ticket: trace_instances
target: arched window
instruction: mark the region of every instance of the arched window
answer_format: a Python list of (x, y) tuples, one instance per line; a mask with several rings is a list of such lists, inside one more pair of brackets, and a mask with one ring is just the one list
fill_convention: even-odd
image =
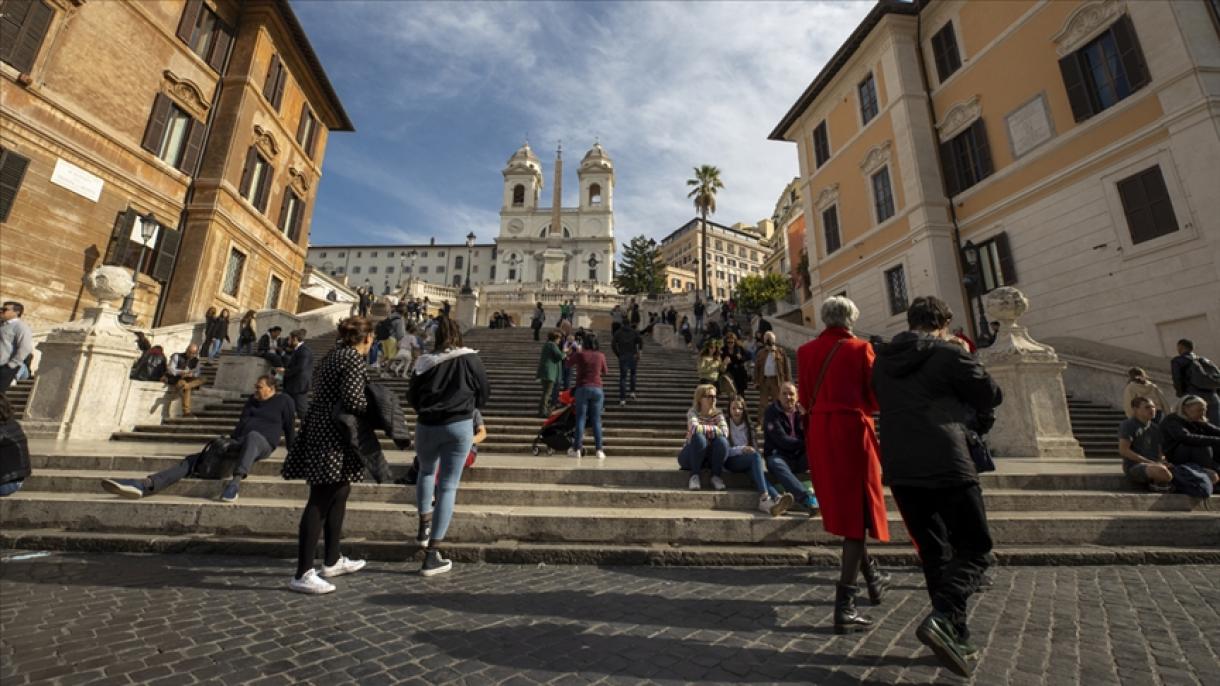
[[(548, 224), (542, 228), (539, 234), (539, 238), (546, 238), (548, 235), (550, 224)], [(563, 226), (562, 231), (562, 236), (565, 238), (571, 238), (572, 236), (570, 229), (567, 226)]]
[(596, 183), (592, 183), (589, 188), (589, 205), (600, 205), (602, 202), (602, 191), (600, 185)]
[(525, 195), (525, 187), (521, 184), (517, 184), (513, 190), (512, 206), (519, 207), (524, 205)]

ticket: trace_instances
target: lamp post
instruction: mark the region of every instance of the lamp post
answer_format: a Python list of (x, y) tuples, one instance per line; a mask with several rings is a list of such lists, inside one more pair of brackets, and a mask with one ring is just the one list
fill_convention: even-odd
[(465, 283), (461, 291), (462, 295), (468, 295), (472, 293), (471, 283), (470, 282), (472, 249), (475, 243), (476, 235), (471, 231), (466, 237), (467, 254)]
[(976, 304), (971, 306), (970, 322), (973, 326), (976, 339), (980, 338), (985, 333), (990, 334), (989, 328), (985, 328), (980, 322), (986, 319), (983, 315), (982, 294), (983, 288), (979, 248), (970, 239), (962, 247), (963, 258), (966, 266), (963, 282), (966, 288), (968, 297), (973, 296)]
[(138, 261), (133, 271), (133, 285), (131, 290), (124, 298), (121, 311), (117, 318), (122, 324), (130, 326), (135, 322), (136, 316), (132, 309), (134, 304), (134, 294), (138, 284), (138, 276), (142, 268), (148, 244), (156, 234), (158, 225), (155, 215), (151, 212), (140, 217), (141, 225), (140, 231), (142, 239)]

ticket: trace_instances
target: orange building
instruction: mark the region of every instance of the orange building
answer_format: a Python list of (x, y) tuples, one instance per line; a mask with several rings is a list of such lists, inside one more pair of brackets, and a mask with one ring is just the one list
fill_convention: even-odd
[[(0, 48), (0, 283), (0, 297), (23, 302), (32, 325), (74, 320), (90, 302), (82, 302), (81, 277), (98, 264), (119, 264), (139, 271), (133, 311), (142, 326), (200, 319), (207, 308), (295, 310), (315, 197), (329, 133), (353, 128), (287, 0), (188, 0), (83, 2), (79, 0), (2, 0), (0, 4), (6, 39)], [(157, 223), (144, 238), (144, 218), (151, 214)]]
[(1172, 354), (1176, 339), (1187, 336), (1201, 343), (1220, 341), (1220, 298), (1203, 294), (1220, 292), (1220, 188), (1215, 171), (1220, 155), (1220, 82), (1208, 76), (1220, 68), (1220, 20), (1213, 0), (1066, 0), (916, 1), (880, 0), (771, 133), (771, 139), (797, 142), (806, 215), (812, 219), (806, 236), (814, 301), (844, 292), (862, 307), (861, 330), (889, 335), (906, 327), (902, 312), (913, 295), (935, 294), (982, 324), (981, 295), (1008, 283), (1023, 289), (1033, 304), (1024, 321), (1037, 337), (1072, 336), (1155, 354)]

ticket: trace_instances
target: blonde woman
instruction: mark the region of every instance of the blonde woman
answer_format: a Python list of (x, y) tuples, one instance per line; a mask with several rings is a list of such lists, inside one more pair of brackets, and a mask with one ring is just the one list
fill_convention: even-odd
[(687, 412), (687, 423), (686, 442), (678, 457), (679, 469), (690, 470), (691, 474), (688, 485), (690, 490), (700, 490), (702, 486), (700, 474), (706, 464), (712, 473), (711, 482), (716, 491), (724, 491), (726, 487), (721, 477), (729, 448), (728, 439), (729, 430), (725, 417), (716, 406), (717, 394), (715, 386), (701, 383), (695, 390), (691, 409)]
[(759, 510), (772, 516), (779, 516), (792, 507), (795, 498), (789, 493), (781, 494), (766, 481), (764, 459), (756, 443), (753, 426), (748, 415), (744, 398), (738, 396), (729, 403), (728, 432), (729, 449), (724, 466), (725, 470), (734, 473), (750, 473), (759, 494)]
[(1157, 410), (1154, 422), (1159, 422), (1163, 416), (1163, 409), (1171, 407), (1157, 385), (1153, 383), (1145, 370), (1137, 367), (1133, 367), (1128, 370), (1129, 381), (1124, 390), (1124, 396), (1122, 406), (1128, 418), (1132, 418), (1134, 414), (1132, 403), (1136, 397), (1143, 397), (1155, 403)]

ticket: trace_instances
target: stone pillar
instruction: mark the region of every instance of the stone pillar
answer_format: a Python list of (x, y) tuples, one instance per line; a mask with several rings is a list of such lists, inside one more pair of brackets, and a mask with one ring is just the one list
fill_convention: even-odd
[(1029, 302), (1019, 290), (1009, 287), (1001, 287), (990, 292), (985, 300), (988, 318), (1001, 322), (994, 345), (980, 350), (980, 358), (1003, 392), (1003, 402), (997, 410), (996, 424), (986, 438), (996, 455), (1006, 457), (1080, 458), (1085, 455), (1072, 432), (1062, 375), (1067, 365), (1059, 360), (1053, 348), (1034, 341), (1017, 321), (1028, 309)]
[(116, 266), (102, 266), (85, 276), (86, 289), (98, 300), (98, 306), (85, 309), (82, 318), (55, 328), (39, 346), (41, 358), (36, 381), (26, 413), (30, 420), (51, 425), (58, 439), (106, 439), (121, 428), (132, 383), (129, 377), (132, 366), (140, 355), (133, 334), (118, 321), (118, 312), (113, 305), (132, 289), (133, 281), (127, 270)]
[(463, 293), (458, 296), (454, 317), (462, 331), (468, 331), (476, 326), (478, 314), (478, 297), (473, 293)]

